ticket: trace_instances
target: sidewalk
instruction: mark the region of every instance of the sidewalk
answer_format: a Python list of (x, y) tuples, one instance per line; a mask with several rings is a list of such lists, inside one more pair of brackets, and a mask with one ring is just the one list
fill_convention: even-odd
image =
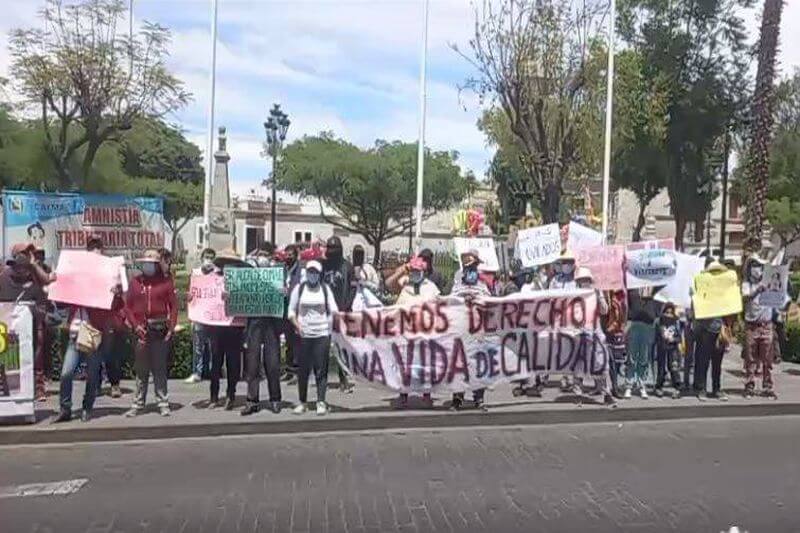
[[(335, 375), (327, 398), (333, 412), (322, 418), (311, 412), (303, 416), (292, 415), (291, 407), (297, 400), (296, 386), (283, 385), (284, 409), (278, 416), (264, 409), (251, 417), (241, 417), (238, 412), (245, 399), (245, 383), (239, 383), (236, 410), (208, 409), (208, 382), (191, 385), (175, 379), (168, 384), (172, 414), (168, 419), (158, 415), (151, 392), (147, 412), (132, 419), (121, 416), (130, 406), (133, 381), (123, 382), (123, 399), (113, 399), (108, 396), (108, 387), (104, 385), (102, 397), (98, 397), (91, 422), (87, 423), (76, 420), (62, 424), (51, 424), (50, 419), (58, 410), (57, 383), (50, 383), (50, 396), (47, 402), (37, 404), (37, 424), (0, 425), (0, 445), (128, 440), (229, 435), (372, 430), (457, 427), (636, 421), (719, 417), (800, 415), (800, 365), (785, 363), (778, 364), (774, 374), (779, 400), (762, 398), (744, 399), (740, 357), (737, 352), (726, 355), (723, 371), (723, 387), (731, 398), (727, 403), (711, 400), (700, 402), (694, 396), (679, 399), (659, 398), (622, 400), (615, 409), (603, 406), (601, 397), (585, 396), (579, 407), (577, 397), (552, 387), (545, 390), (543, 398), (513, 397), (511, 384), (504, 384), (487, 392), (488, 412), (466, 409), (459, 412), (448, 411), (449, 396), (434, 397), (434, 409), (425, 409), (412, 398), (409, 409), (400, 411), (393, 408), (394, 395), (358, 384), (353, 394), (343, 394), (337, 389)], [(84, 383), (75, 381), (73, 399), (76, 409), (80, 406)], [(308, 399), (314, 400), (316, 392), (312, 384)], [(266, 398), (266, 384), (262, 383), (262, 403)]]

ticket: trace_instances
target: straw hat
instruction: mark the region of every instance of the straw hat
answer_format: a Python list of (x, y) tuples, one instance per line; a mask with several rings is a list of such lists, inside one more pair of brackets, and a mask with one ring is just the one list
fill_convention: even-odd
[(226, 249), (217, 253), (216, 257), (213, 261), (214, 265), (220, 268), (224, 266), (249, 267), (251, 265), (245, 261), (232, 249)]
[(316, 260), (312, 260), (308, 262), (307, 262), (305, 267), (307, 271), (310, 270), (316, 270), (316, 271), (321, 273), (323, 269), (322, 270), (322, 266), (320, 262)]
[(575, 276), (575, 280), (588, 280), (593, 281), (593, 277), (592, 273), (587, 267), (581, 267), (577, 269)]
[(136, 259), (136, 262), (141, 263), (161, 263), (161, 256), (158, 251), (153, 249), (148, 249), (150, 250), (146, 250), (142, 256)]

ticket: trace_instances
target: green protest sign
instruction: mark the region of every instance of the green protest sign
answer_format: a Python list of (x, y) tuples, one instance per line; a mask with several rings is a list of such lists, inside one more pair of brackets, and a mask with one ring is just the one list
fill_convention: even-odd
[(284, 269), (280, 267), (271, 267), (267, 268), (226, 268), (224, 272), (225, 290), (227, 294), (226, 313), (230, 316), (256, 317), (265, 316), (283, 317), (284, 311), (284, 295), (282, 291), (284, 286)]

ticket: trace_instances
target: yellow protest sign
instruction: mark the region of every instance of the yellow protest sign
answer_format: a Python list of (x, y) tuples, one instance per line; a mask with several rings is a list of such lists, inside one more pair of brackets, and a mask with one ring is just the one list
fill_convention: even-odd
[(731, 270), (726, 270), (719, 272), (702, 272), (694, 277), (694, 285), (693, 300), (695, 318), (700, 319), (722, 317), (742, 312), (742, 301), (741, 290), (736, 272)]

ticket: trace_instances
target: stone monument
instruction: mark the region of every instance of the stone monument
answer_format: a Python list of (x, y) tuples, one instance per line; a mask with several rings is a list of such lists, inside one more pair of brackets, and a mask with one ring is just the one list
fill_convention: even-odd
[(213, 174), (213, 181), (211, 189), (211, 202), (209, 218), (209, 228), (208, 245), (217, 251), (235, 248), (235, 227), (231, 207), (228, 165), (230, 157), (227, 151), (226, 127), (219, 127), (218, 148), (214, 155), (215, 164)]

